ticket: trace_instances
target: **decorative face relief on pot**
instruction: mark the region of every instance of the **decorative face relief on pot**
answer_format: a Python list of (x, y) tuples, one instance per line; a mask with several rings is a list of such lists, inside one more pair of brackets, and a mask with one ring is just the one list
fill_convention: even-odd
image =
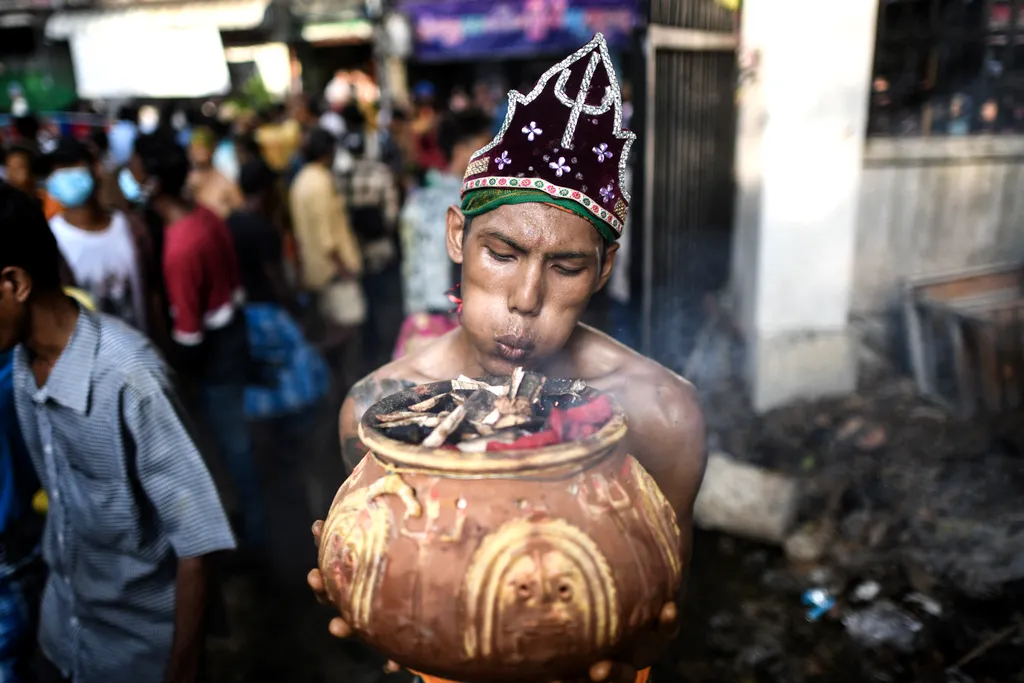
[(507, 523), (485, 539), (470, 563), (465, 585), (466, 619), (465, 648), (467, 657), (492, 659), (497, 664), (514, 664), (529, 655), (537, 659), (553, 658), (560, 653), (585, 643), (597, 649), (606, 646), (617, 634), (618, 605), (614, 580), (607, 560), (592, 539), (579, 529), (561, 520), (530, 520), (518, 519)]

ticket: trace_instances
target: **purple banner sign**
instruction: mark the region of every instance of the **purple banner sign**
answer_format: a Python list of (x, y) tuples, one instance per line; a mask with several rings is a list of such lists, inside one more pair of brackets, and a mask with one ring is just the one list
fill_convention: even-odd
[(612, 49), (628, 49), (636, 21), (638, 0), (403, 0), (398, 7), (409, 17), (414, 28), (417, 58), (426, 61), (442, 61), (536, 55), (543, 53), (566, 51), (583, 46), (595, 33), (602, 32)]

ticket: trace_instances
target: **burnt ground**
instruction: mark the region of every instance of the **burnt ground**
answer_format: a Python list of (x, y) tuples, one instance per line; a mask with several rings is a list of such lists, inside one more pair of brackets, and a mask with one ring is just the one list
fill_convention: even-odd
[[(682, 632), (675, 647), (655, 669), (656, 680), (689, 683), (1020, 683), (1024, 682), (1024, 470), (1024, 417), (960, 422), (915, 397), (911, 383), (889, 379), (844, 400), (807, 403), (755, 418), (735, 390), (704, 392), (711, 448), (800, 479), (803, 492), (798, 531), (806, 538), (800, 558), (787, 558), (782, 549), (698, 530)], [(317, 683), (407, 681), (408, 674), (384, 675), (381, 659), (356, 643), (336, 642), (325, 631), (331, 610), (316, 604), (304, 581), (316, 561), (308, 526), (324, 514), (343, 476), (337, 442), (337, 397), (322, 410), (300, 444), (281, 440), (279, 430), (265, 426), (257, 429), (259, 458), (264, 469), (271, 524), (271, 557), (256, 566), (230, 573), (219, 582), (223, 599), (210, 641), (210, 681), (227, 683), (270, 680)], [(817, 621), (808, 621), (801, 599), (807, 589), (823, 589), (836, 605)]]

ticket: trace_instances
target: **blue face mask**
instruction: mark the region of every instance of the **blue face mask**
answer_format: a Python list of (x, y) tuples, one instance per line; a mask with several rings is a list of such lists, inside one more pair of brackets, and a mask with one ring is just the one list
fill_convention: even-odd
[(138, 204), (144, 203), (147, 199), (147, 194), (128, 168), (123, 168), (118, 175), (118, 184), (123, 196), (127, 201)]
[(93, 194), (94, 188), (94, 180), (89, 169), (81, 167), (75, 167), (58, 170), (52, 173), (47, 180), (46, 188), (49, 195), (66, 208), (76, 208), (85, 204)]

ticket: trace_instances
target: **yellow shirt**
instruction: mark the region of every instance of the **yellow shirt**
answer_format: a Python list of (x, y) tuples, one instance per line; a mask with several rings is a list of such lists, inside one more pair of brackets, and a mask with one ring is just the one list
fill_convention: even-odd
[(302, 138), (302, 129), (295, 120), (288, 120), (281, 123), (269, 124), (260, 127), (255, 134), (256, 140), (260, 147), (266, 162), (270, 168), (279, 173), (285, 171), (294, 154), (298, 151)]
[(345, 205), (336, 190), (331, 172), (321, 164), (310, 163), (303, 168), (293, 182), (289, 196), (293, 230), (298, 248), (303, 281), (306, 288), (314, 291), (322, 289), (338, 275), (336, 266), (330, 255), (336, 251), (347, 272), (355, 277), (361, 275), (363, 267), (362, 257), (356, 238), (350, 225)]

